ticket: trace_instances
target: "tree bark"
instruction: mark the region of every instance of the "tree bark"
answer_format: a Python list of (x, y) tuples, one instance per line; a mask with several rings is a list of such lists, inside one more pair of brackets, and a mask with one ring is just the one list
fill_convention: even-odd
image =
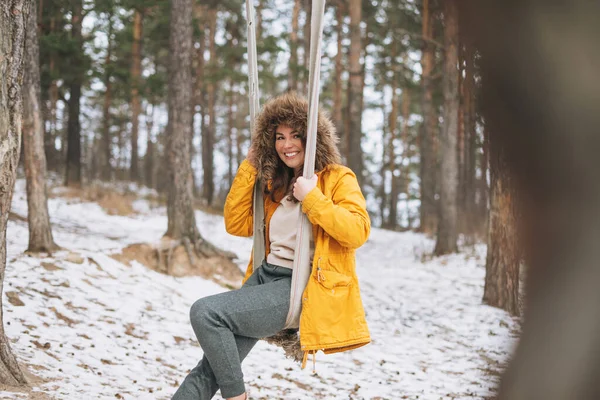
[(82, 60), (83, 56), (82, 22), (83, 16), (83, 0), (74, 0), (73, 5), (72, 26), (71, 35), (76, 44), (76, 56), (74, 61), (77, 65), (71, 78), (70, 89), (70, 95), (68, 103), (69, 113), (67, 140), (67, 161), (65, 179), (65, 186), (80, 186), (82, 182), (81, 177), (81, 142), (80, 107), (81, 87), (83, 83), (83, 77), (84, 73)]
[(444, 1), (444, 21), (445, 53), (443, 83), (444, 103), (444, 121), (442, 133), (441, 144), (443, 151), (441, 155), (440, 194), (440, 211), (437, 240), (434, 254), (441, 255), (457, 251), (458, 228), (457, 224), (458, 210), (457, 203), (458, 169), (457, 161), (458, 97), (458, 11), (456, 0)]
[(37, 31), (37, 14), (35, 6), (35, 0), (32, 0), (28, 21), (28, 33), (26, 41), (26, 60), (23, 87), (23, 127), (24, 161), (26, 177), (28, 209), (29, 243), (28, 252), (49, 252), (58, 248), (53, 239), (48, 210), (46, 183), (46, 160), (44, 148), (44, 139), (43, 120), (41, 112), (41, 97), (39, 63), (39, 45)]
[[(378, 193), (380, 208), (380, 219), (382, 228), (386, 222), (386, 211), (388, 203), (386, 188), (387, 176), (387, 172), (389, 167), (388, 152), (389, 146), (384, 145), (389, 141), (388, 124), (383, 124), (382, 129), (382, 163), (380, 171), (381, 177), (381, 182)], [(387, 113), (387, 104), (384, 100), (381, 105), (381, 110), (383, 117), (383, 121), (387, 121), (389, 117)]]
[(110, 133), (111, 116), (110, 109), (112, 98), (111, 67), (112, 69), (112, 36), (113, 32), (112, 11), (108, 17), (108, 24), (107, 53), (105, 58), (104, 71), (105, 94), (103, 104), (103, 112), (102, 131), (100, 155), (100, 175), (102, 180), (106, 181), (110, 181), (112, 172), (111, 161), (112, 156), (111, 151), (111, 145), (112, 139)]
[[(207, 36), (206, 33), (206, 17), (208, 8), (206, 5), (196, 3), (194, 6), (194, 14), (198, 24), (198, 29), (200, 33), (199, 38), (199, 45), (195, 53), (196, 63), (194, 90), (194, 105), (193, 118), (199, 118), (199, 136), (201, 139), (201, 146), (204, 139), (204, 135), (206, 135), (206, 121), (207, 111), (206, 102), (205, 62), (204, 53), (205, 53)], [(200, 159), (199, 164), (203, 159), (203, 151), (197, 151)], [(193, 184), (194, 195), (197, 196), (197, 184)], [(192, 147), (191, 155), (193, 160), (195, 149)], [(196, 117), (197, 106), (200, 111)], [(194, 136), (195, 132), (191, 135)]]
[[(391, 177), (391, 192), (389, 198), (389, 211), (388, 218), (386, 226), (390, 229), (396, 229), (397, 225), (397, 209), (399, 190), (396, 160), (396, 153), (394, 143), (397, 137), (397, 129), (398, 113), (399, 103), (398, 105), (399, 96), (397, 92), (397, 72), (394, 64), (393, 66), (392, 85), (392, 97), (391, 101), (392, 107), (388, 123), (390, 132), (388, 145), (389, 165), (389, 169)], [(395, 60), (396, 56), (396, 44), (392, 41), (392, 60)]]
[(304, 95), (308, 97), (308, 89), (310, 53), (311, 29), (312, 0), (303, 0), (303, 7), (305, 14), (305, 22), (303, 26), (303, 43), (304, 47), (303, 52), (303, 65), (301, 79), (301, 90)]
[(475, 76), (474, 55), (473, 46), (467, 43), (465, 54), (464, 100), (465, 102), (464, 113), (465, 111), (464, 120), (466, 147), (465, 158), (466, 215), (468, 231), (472, 233), (479, 232), (482, 225), (477, 222), (476, 201), (476, 165), (477, 143), (476, 120), (476, 95)]
[(170, 59), (168, 97), (168, 161), (170, 189), (168, 193), (168, 228), (166, 235), (175, 239), (188, 238), (194, 243), (201, 238), (196, 224), (192, 201), (192, 176), (190, 153), (190, 144), (192, 112), (191, 108), (192, 92), (190, 84), (192, 80), (191, 71), (191, 65), (193, 48), (192, 43), (192, 0), (173, 0), (171, 8), (170, 35), (169, 47), (170, 51)]
[(344, 159), (347, 159), (348, 149), (348, 140), (346, 140), (346, 131), (343, 129), (344, 125), (342, 112), (343, 106), (343, 99), (342, 95), (343, 91), (343, 83), (342, 79), (343, 71), (343, 25), (344, 15), (343, 2), (342, 0), (338, 0), (335, 8), (336, 12), (336, 26), (335, 26), (337, 42), (337, 52), (335, 58), (335, 69), (333, 101), (333, 119), (339, 136), (342, 140), (341, 147), (342, 147), (341, 152)]
[(410, 181), (409, 171), (410, 167), (410, 153), (409, 149), (410, 145), (409, 140), (409, 125), (408, 123), (410, 115), (411, 96), (410, 91), (406, 86), (402, 92), (402, 146), (403, 148), (401, 162), (399, 167), (400, 173), (400, 191), (406, 195), (406, 207), (405, 207), (408, 225), (407, 228), (410, 229), (412, 224), (412, 220), (409, 211), (409, 205), (410, 195), (409, 191)]
[(422, 17), (422, 28), (423, 44), (421, 64), (422, 72), (421, 80), (422, 92), (421, 106), (424, 120), (421, 131), (420, 148), (420, 196), (421, 200), (420, 211), (420, 231), (427, 234), (433, 234), (437, 229), (437, 209), (435, 197), (437, 160), (434, 150), (434, 141), (437, 134), (437, 125), (435, 111), (433, 103), (433, 82), (432, 75), (435, 62), (435, 49), (431, 41), (433, 37), (433, 20), (431, 0), (423, 0)]
[(491, 180), (490, 207), (490, 219), (488, 231), (488, 240), (485, 283), (483, 300), (486, 304), (503, 309), (514, 315), (519, 315), (518, 297), (519, 291), (519, 263), (520, 257), (518, 245), (514, 204), (514, 196), (505, 151), (499, 142), (492, 139), (490, 148), (491, 152), (490, 165)]
[(230, 188), (233, 182), (234, 174), (233, 166), (234, 160), (233, 148), (234, 124), (235, 119), (234, 104), (235, 100), (233, 79), (230, 79), (229, 85), (228, 102), (228, 124), (227, 128), (228, 170), (228, 183)]
[(288, 90), (297, 91), (298, 89), (298, 73), (299, 69), (298, 60), (298, 35), (299, 17), (301, 5), (301, 0), (294, 0), (294, 5), (292, 15), (292, 19), (290, 37), (290, 57), (288, 71)]
[[(152, 188), (156, 188), (155, 169), (155, 159), (156, 155), (155, 144), (153, 140), (152, 134), (154, 122), (154, 113), (155, 107), (153, 104), (149, 104), (146, 111), (146, 121), (147, 143), (147, 147), (146, 154), (144, 157), (144, 178), (146, 186)], [(153, 111), (149, 111), (150, 108)]]
[(133, 33), (132, 54), (131, 77), (132, 81), (131, 96), (132, 129), (131, 132), (131, 153), (130, 180), (135, 182), (139, 181), (139, 167), (138, 144), (139, 118), (141, 111), (141, 102), (139, 92), (141, 81), (142, 42), (143, 28), (143, 22), (144, 14), (136, 8), (134, 12)]
[(207, 104), (209, 121), (205, 131), (202, 132), (202, 153), (203, 175), (203, 197), (209, 206), (212, 204), (214, 197), (214, 160), (213, 155), (215, 139), (216, 125), (216, 92), (215, 73), (217, 66), (216, 45), (215, 41), (216, 37), (217, 11), (216, 7), (208, 10), (209, 40), (209, 49), (210, 57), (209, 64), (211, 72), (211, 78), (207, 83)]
[(2, 304), (4, 297), (2, 293), (4, 281), (6, 262), (6, 235), (8, 216), (10, 210), (21, 146), (22, 102), (22, 91), (23, 67), (25, 56), (26, 19), (30, 6), (30, 1), (24, 0), (0, 1), (0, 384), (7, 385), (25, 385), (27, 382), (11, 350), (10, 343), (4, 331), (3, 312)]
[[(47, 162), (47, 168), (54, 171), (58, 169), (58, 163), (61, 158), (59, 155), (60, 153), (56, 150), (55, 141), (57, 135), (56, 126), (57, 116), (56, 116), (58, 96), (58, 89), (56, 80), (52, 79), (48, 89), (48, 101), (46, 109), (46, 117), (49, 121), (48, 130), (45, 135), (45, 150)], [(54, 51), (51, 51), (49, 55), (48, 71), (50, 77), (54, 77), (55, 65), (55, 60), (56, 56)], [(52, 7), (50, 13), (51, 13), (49, 27), (50, 35), (56, 30), (56, 18), (54, 14), (55, 12)]]
[(363, 172), (364, 168), (362, 146), (361, 148), (362, 132), (362, 66), (360, 61), (362, 48), (361, 41), (362, 41), (360, 25), (362, 17), (362, 0), (349, 0), (350, 20), (350, 35), (349, 70), (350, 75), (348, 91), (349, 149), (348, 166), (353, 170), (357, 177), (359, 184), (362, 186), (364, 182)]

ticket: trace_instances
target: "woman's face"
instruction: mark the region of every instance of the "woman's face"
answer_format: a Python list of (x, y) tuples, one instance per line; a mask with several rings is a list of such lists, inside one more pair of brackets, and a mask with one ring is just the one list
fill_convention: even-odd
[(304, 159), (304, 145), (300, 133), (286, 125), (279, 125), (276, 130), (275, 143), (275, 149), (280, 158), (288, 167), (292, 168), (297, 175), (303, 167)]

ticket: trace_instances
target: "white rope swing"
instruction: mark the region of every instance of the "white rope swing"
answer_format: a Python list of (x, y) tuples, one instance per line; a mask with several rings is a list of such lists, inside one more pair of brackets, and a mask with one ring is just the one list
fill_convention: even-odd
[[(321, 53), (325, 0), (312, 0), (311, 33), (309, 68), (309, 109), (307, 127), (307, 135), (303, 176), (309, 180), (314, 174), (318, 118)], [(290, 300), (290, 307), (286, 321), (285, 328), (298, 328), (302, 303), (302, 295), (311, 273), (310, 244), (312, 233), (312, 226), (306, 215), (299, 209), (300, 216), (298, 226), (292, 277)], [(256, 38), (254, 16), (255, 12), (252, 0), (246, 0), (246, 5), (248, 29), (248, 62), (251, 132), (253, 132), (255, 119), (259, 109), (258, 72), (257, 65)], [(254, 189), (253, 207), (254, 205), (253, 224), (254, 243), (253, 252), (253, 266), (255, 270), (260, 266), (265, 257), (265, 232), (264, 207), (262, 185), (257, 177)]]

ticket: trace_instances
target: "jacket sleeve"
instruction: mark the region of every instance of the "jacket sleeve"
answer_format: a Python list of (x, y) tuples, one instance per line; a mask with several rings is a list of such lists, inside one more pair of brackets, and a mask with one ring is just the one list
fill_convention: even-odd
[(256, 179), (257, 171), (248, 160), (244, 160), (238, 170), (226, 199), (224, 209), (224, 218), (226, 231), (231, 234), (236, 236), (249, 237), (253, 235), (253, 190)]
[(366, 207), (366, 203), (355, 175), (347, 168), (338, 179), (333, 190), (331, 199), (325, 196), (318, 187), (313, 188), (307, 195), (302, 203), (302, 208), (311, 223), (319, 225), (333, 238), (343, 246), (355, 249), (363, 245), (368, 238), (370, 231), (370, 220)]

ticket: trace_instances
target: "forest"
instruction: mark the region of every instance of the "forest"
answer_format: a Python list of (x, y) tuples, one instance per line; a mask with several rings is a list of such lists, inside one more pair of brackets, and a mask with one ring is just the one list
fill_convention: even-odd
[[(342, 162), (354, 172), (364, 196), (373, 231), (368, 242), (357, 251), (357, 268), (373, 338), (372, 348), (323, 358), (323, 370), (310, 376), (265, 343), (259, 350), (277, 369), (277, 374), (261, 365), (261, 355), (252, 355), (251, 398), (454, 399), (594, 398), (599, 383), (575, 377), (558, 372), (578, 367), (597, 371), (598, 360), (577, 356), (598, 350), (596, 303), (600, 275), (594, 246), (598, 225), (598, 170), (594, 150), (598, 150), (598, 31), (593, 22), (599, 7), (580, 0), (548, 9), (534, 1), (500, 5), (470, 0), (332, 0), (325, 2), (320, 60), (319, 104), (336, 126)], [(226, 0), (8, 0), (0, 4), (0, 280), (3, 284), (0, 336), (0, 398), (169, 398), (196, 360), (199, 349), (187, 320), (189, 306), (199, 297), (239, 288), (253, 241), (228, 235), (223, 228), (223, 207), (238, 169), (248, 154), (252, 137), (247, 2)], [(253, 0), (260, 105), (286, 91), (309, 95), (312, 0)], [(545, 369), (543, 344), (557, 346), (546, 358), (562, 365), (557, 370)], [(536, 337), (556, 325), (572, 328), (557, 329), (538, 345)], [(101, 333), (97, 350), (90, 347), (94, 329)], [(79, 354), (73, 363), (64, 364), (71, 353), (64, 346)], [(585, 338), (569, 350), (559, 344)], [(574, 320), (573, 309), (581, 310), (581, 320)]]

